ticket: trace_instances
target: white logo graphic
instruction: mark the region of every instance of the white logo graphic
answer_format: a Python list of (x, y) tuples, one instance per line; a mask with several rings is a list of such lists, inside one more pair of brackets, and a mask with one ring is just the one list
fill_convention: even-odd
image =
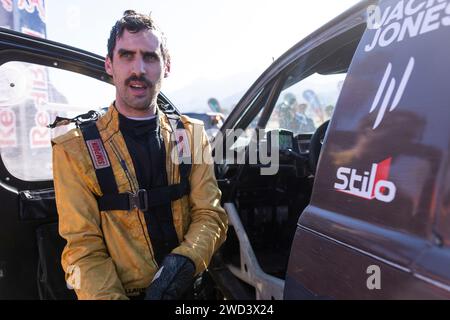
[(395, 184), (388, 180), (392, 158), (388, 158), (378, 163), (373, 163), (372, 166), (371, 171), (366, 171), (362, 174), (357, 174), (357, 170), (352, 168), (342, 167), (338, 168), (336, 176), (339, 182), (334, 183), (334, 187), (337, 191), (342, 192), (369, 200), (376, 199), (383, 202), (389, 203), (394, 200), (396, 192), (396, 188)]
[(369, 52), (377, 48), (386, 48), (392, 45), (401, 43), (417, 37), (422, 37), (432, 32), (439, 32), (441, 29), (450, 25), (450, 5), (448, 0), (420, 0), (398, 0), (397, 3), (387, 7), (382, 10), (377, 6), (369, 6), (366, 11), (367, 19), (367, 28), (370, 30), (377, 30), (373, 33), (373, 39), (364, 48), (365, 52)]
[(401, 80), (394, 97), (391, 103), (392, 94), (396, 88), (397, 80), (393, 77), (391, 78), (386, 93), (385, 90), (386, 86), (392, 71), (392, 63), (389, 63), (386, 70), (375, 98), (371, 107), (370, 112), (371, 113), (376, 109), (382, 97), (382, 94), (385, 92), (383, 100), (373, 127), (373, 130), (377, 128), (383, 119), (384, 115), (389, 104), (390, 104), (389, 112), (393, 111), (398, 105), (404, 93), (405, 89), (415, 65), (415, 61), (414, 57), (411, 57)]

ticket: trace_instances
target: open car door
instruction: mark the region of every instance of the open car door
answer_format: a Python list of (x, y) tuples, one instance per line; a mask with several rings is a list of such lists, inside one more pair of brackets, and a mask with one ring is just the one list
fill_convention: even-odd
[[(70, 118), (91, 110), (99, 110), (110, 105), (115, 96), (115, 89), (110, 78), (104, 70), (104, 59), (99, 56), (61, 44), (0, 28), (0, 201), (2, 205), (0, 220), (0, 299), (68, 299), (75, 298), (74, 291), (67, 289), (60, 261), (61, 253), (66, 241), (58, 235), (58, 217), (55, 204), (52, 177), (52, 158), (51, 139), (70, 130), (72, 126), (62, 126), (52, 130), (46, 127), (58, 116)], [(159, 102), (175, 110), (167, 99), (161, 95)]]

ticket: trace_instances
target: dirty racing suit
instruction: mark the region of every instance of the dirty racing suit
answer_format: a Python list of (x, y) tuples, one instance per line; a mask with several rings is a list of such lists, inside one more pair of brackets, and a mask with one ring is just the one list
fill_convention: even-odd
[[(62, 255), (62, 264), (68, 284), (74, 287), (79, 299), (126, 299), (140, 294), (146, 290), (158, 269), (151, 238), (145, 225), (144, 213), (140, 209), (100, 211), (96, 199), (102, 195), (88, 150), (79, 129), (75, 129), (53, 140), (53, 158), (55, 191), (59, 220), (59, 233), (68, 241)], [(196, 274), (202, 272), (208, 265), (213, 254), (225, 240), (228, 223), (226, 214), (220, 204), (220, 194), (214, 174), (208, 139), (200, 121), (181, 116), (181, 120), (186, 130), (192, 157), (192, 165), (189, 180), (191, 193), (171, 203), (173, 222), (179, 244), (171, 253), (189, 258), (194, 264)], [(133, 164), (124, 139), (119, 129), (119, 114), (113, 104), (106, 114), (96, 122), (115, 177), (119, 193), (138, 190), (139, 186)], [(179, 166), (172, 161), (174, 144), (173, 131), (167, 118), (162, 111), (157, 111), (161, 133), (166, 151), (166, 168), (168, 184), (172, 185), (180, 182)]]

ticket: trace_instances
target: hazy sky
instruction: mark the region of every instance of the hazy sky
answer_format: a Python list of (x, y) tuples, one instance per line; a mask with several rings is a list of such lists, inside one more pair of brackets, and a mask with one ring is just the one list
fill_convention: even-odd
[[(121, 1), (113, 0), (74, 0), (70, 1), (46, 0), (48, 38), (103, 55), (106, 55), (106, 43), (111, 27), (127, 8), (146, 13), (151, 12), (167, 36), (172, 58), (172, 73), (163, 86), (163, 91), (167, 93), (178, 91), (200, 81), (209, 82), (247, 72), (251, 74), (252, 81), (269, 66), (272, 61), (300, 40), (339, 14), (358, 2), (358, 0), (268, 0), (166, 0), (162, 1), (134, 0)], [(241, 86), (248, 86), (252, 83), (244, 82)]]

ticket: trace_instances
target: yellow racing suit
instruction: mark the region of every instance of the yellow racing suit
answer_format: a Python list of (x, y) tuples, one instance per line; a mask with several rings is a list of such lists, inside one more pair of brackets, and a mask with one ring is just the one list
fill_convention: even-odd
[[(59, 217), (59, 233), (67, 242), (62, 254), (62, 265), (66, 275), (66, 280), (75, 290), (79, 299), (123, 299), (140, 294), (148, 287), (158, 268), (153, 252), (151, 236), (149, 236), (142, 211), (136, 208), (129, 211), (120, 210), (102, 211), (98, 210), (97, 197), (102, 196), (91, 158), (80, 130), (74, 129), (53, 140), (53, 164), (56, 201)], [(206, 269), (213, 254), (225, 240), (228, 224), (226, 213), (220, 204), (221, 193), (218, 188), (214, 173), (209, 142), (201, 122), (181, 115), (181, 120), (186, 130), (193, 162), (189, 179), (190, 185), (190, 194), (171, 202), (173, 221), (180, 245), (171, 252), (188, 257), (194, 262), (197, 274)], [(136, 192), (139, 188), (132, 161), (119, 127), (118, 111), (112, 104), (107, 113), (96, 122), (116, 180), (119, 193)], [(181, 182), (178, 167), (172, 159), (175, 145), (172, 128), (165, 114), (159, 110), (157, 114), (166, 151), (166, 168), (169, 185)]]

